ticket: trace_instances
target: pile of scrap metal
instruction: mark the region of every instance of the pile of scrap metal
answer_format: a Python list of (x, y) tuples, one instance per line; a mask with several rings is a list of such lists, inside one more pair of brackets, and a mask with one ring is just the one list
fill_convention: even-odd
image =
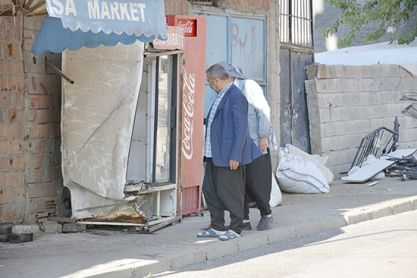
[(381, 127), (373, 131), (362, 139), (359, 147), (347, 176), (341, 177), (342, 181), (356, 183), (363, 183), (373, 179), (380, 179), (387, 175), (392, 176), (400, 176), (403, 181), (407, 179), (417, 179), (417, 159), (414, 154), (417, 149), (398, 149), (399, 127), (398, 119), (396, 116), (394, 123), (394, 131), (385, 127)]
[(410, 179), (417, 179), (417, 157), (414, 155), (409, 155), (411, 156), (396, 159), (396, 163), (388, 168), (387, 169), (387, 173), (392, 176), (400, 176), (402, 181), (404, 181)]
[[(410, 156), (397, 162), (397, 164), (389, 168), (390, 172), (396, 173), (400, 176), (402, 181), (409, 179), (417, 179), (417, 156)], [(400, 100), (410, 101), (414, 102), (407, 106), (402, 110), (402, 114), (417, 119), (417, 92), (407, 92)]]
[(81, 219), (77, 224), (84, 224), (90, 226), (103, 228), (107, 226), (119, 227), (140, 232), (152, 232), (179, 221), (182, 217), (176, 213), (176, 184), (171, 184), (155, 186), (153, 185), (142, 182), (128, 182), (124, 189), (125, 198), (112, 205), (113, 208), (106, 214), (94, 217)]

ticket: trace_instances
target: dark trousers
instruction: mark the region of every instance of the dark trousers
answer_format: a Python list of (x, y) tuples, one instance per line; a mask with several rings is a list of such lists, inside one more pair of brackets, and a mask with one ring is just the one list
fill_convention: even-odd
[(225, 231), (224, 209), (230, 212), (231, 223), (229, 228), (237, 233), (241, 232), (240, 226), (243, 220), (244, 200), (244, 174), (242, 166), (235, 170), (232, 170), (227, 167), (219, 167), (215, 166), (210, 158), (205, 158), (206, 163), (205, 172), (203, 183), (203, 192), (211, 218), (211, 225), (215, 230)]
[(272, 181), (272, 170), (270, 154), (269, 149), (267, 153), (261, 156), (247, 165), (245, 165), (245, 191), (244, 214), (244, 219), (247, 220), (249, 219), (249, 200), (255, 201), (259, 210), (261, 215), (267, 215), (271, 214), (271, 210), (269, 204), (271, 191)]

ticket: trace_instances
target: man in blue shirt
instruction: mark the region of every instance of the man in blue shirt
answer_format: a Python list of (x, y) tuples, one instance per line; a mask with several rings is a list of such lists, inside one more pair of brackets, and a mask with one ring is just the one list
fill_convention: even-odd
[[(262, 155), (259, 149), (249, 137), (247, 116), (248, 112), (248, 104), (246, 99), (239, 89), (234, 85), (226, 70), (221, 65), (213, 65), (206, 71), (207, 79), (211, 87), (218, 95), (210, 110), (207, 122), (204, 151), (205, 163), (205, 174), (203, 184), (203, 192), (211, 218), (211, 228), (206, 231), (199, 232), (196, 237), (217, 237), (221, 240), (228, 240), (240, 237), (244, 206), (244, 197), (245, 191), (243, 165), (247, 164)], [(224, 210), (229, 210), (231, 221), (228, 231), (225, 227)]]

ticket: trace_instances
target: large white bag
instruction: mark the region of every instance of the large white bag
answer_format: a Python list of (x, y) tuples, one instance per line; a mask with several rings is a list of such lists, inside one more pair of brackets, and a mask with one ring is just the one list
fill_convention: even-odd
[(269, 203), (270, 207), (275, 207), (281, 204), (282, 200), (282, 194), (279, 187), (277, 182), (274, 176), (272, 176), (272, 184), (271, 188), (270, 199)]
[(333, 182), (334, 178), (334, 176), (330, 169), (325, 166), (325, 161), (326, 159), (320, 156), (316, 155), (311, 155), (296, 147), (290, 144), (286, 144), (286, 146), (285, 146), (288, 151), (288, 153), (294, 155), (299, 156), (307, 160), (311, 160), (321, 171), (325, 177), (328, 183), (329, 183)]
[(279, 164), (276, 173), (276, 174), (280, 188), (283, 192), (294, 193), (326, 193), (330, 191), (329, 185), (325, 177), (319, 168), (311, 161), (298, 156), (289, 154), (287, 149), (281, 147), (280, 152)]

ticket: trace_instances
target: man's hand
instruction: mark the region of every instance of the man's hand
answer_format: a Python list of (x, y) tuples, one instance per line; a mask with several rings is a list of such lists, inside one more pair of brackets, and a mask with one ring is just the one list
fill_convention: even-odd
[(269, 141), (267, 137), (263, 137), (258, 140), (258, 144), (259, 148), (263, 154), (267, 153), (268, 145), (269, 145)]
[(238, 169), (239, 165), (239, 162), (234, 160), (230, 160), (229, 163), (230, 168), (231, 170), (235, 170)]

